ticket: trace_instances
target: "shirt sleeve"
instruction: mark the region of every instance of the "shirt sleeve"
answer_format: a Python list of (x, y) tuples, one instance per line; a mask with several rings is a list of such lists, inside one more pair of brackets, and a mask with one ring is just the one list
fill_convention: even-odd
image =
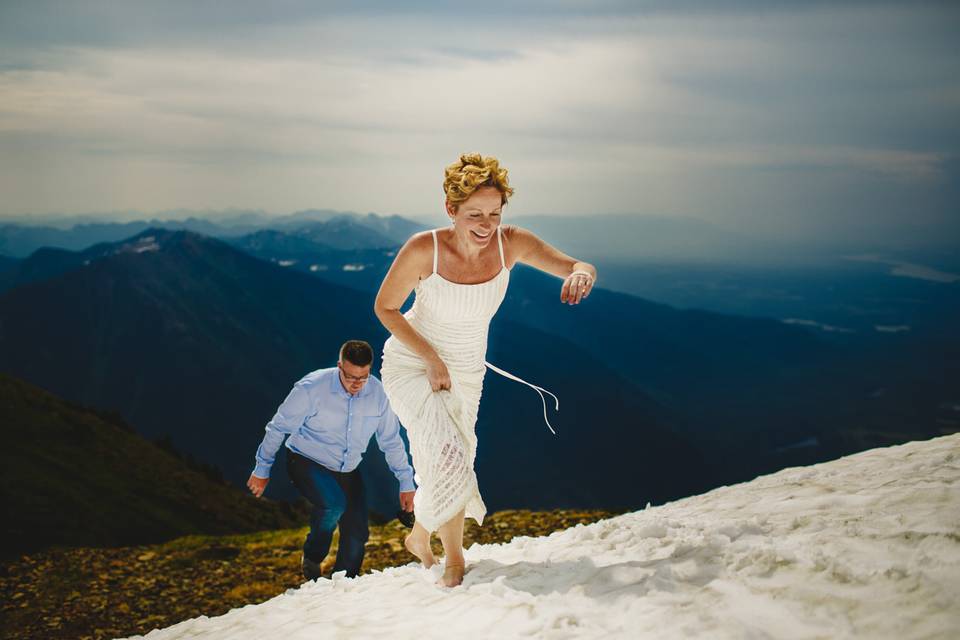
[(260, 478), (269, 478), (271, 468), (275, 460), (276, 455), (286, 436), (294, 433), (313, 412), (309, 392), (303, 382), (298, 382), (293, 388), (265, 428), (266, 433), (256, 453), (253, 475)]
[(401, 492), (414, 491), (416, 487), (413, 480), (414, 472), (408, 461), (407, 452), (399, 432), (399, 422), (388, 402), (387, 402), (376, 433), (377, 444), (384, 454), (387, 464), (399, 482)]

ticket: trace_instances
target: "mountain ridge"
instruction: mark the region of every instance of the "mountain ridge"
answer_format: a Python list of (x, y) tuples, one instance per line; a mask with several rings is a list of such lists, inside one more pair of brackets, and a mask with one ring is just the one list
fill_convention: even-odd
[[(184, 231), (147, 230), (123, 243), (95, 249), (102, 256), (58, 276), (17, 287), (0, 294), (0, 360), (5, 370), (82, 403), (116, 409), (150, 439), (169, 435), (177, 447), (223, 468), (225, 476), (237, 484), (246, 480), (265, 425), (296, 380), (310, 371), (334, 364), (337, 347), (348, 338), (364, 337), (379, 349), (387, 334), (372, 313), (373, 296), (254, 258), (221, 241)], [(689, 442), (669, 431), (670, 414), (602, 363), (572, 344), (563, 346), (571, 366), (560, 371), (545, 362), (531, 361), (522, 367), (568, 397), (605, 398), (612, 422), (602, 425), (600, 442), (615, 440), (622, 424), (643, 428), (648, 444), (643, 468), (626, 463), (626, 450), (616, 449), (613, 463), (586, 481), (576, 482), (551, 463), (515, 464), (524, 481), (524, 493), (518, 494), (512, 476), (486, 471), (485, 497), (490, 508), (572, 506), (577, 501), (618, 506), (631, 499), (658, 500), (710, 483), (711, 467)], [(518, 436), (550, 451), (559, 460), (575, 458), (579, 444), (568, 435), (556, 440), (538, 426), (542, 420), (539, 398), (520, 386), (489, 379), (493, 401), (485, 401), (478, 430), (485, 432), (478, 454), (478, 467), (497, 468), (517, 449), (510, 444), (514, 420), (532, 425)], [(371, 504), (381, 515), (396, 512), (395, 485), (376, 446), (370, 446), (361, 467), (370, 486)], [(506, 364), (513, 366), (515, 353), (546, 353), (556, 341), (534, 328), (504, 325), (508, 330), (490, 346), (492, 355), (507, 344)], [(567, 431), (590, 420), (589, 406), (573, 406), (555, 418)], [(296, 496), (286, 481), (281, 454), (269, 491), (271, 495)], [(640, 499), (624, 488), (636, 482), (648, 488)], [(581, 370), (603, 371), (602, 380), (582, 379)], [(670, 468), (664, 460), (686, 461)]]

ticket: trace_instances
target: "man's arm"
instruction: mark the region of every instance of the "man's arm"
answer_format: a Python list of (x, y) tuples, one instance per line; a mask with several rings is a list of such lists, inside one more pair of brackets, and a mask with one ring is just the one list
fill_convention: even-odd
[(285, 437), (293, 433), (303, 424), (304, 420), (314, 413), (310, 400), (309, 393), (303, 382), (298, 382), (293, 388), (265, 428), (266, 433), (258, 449), (255, 457), (256, 463), (252, 476), (263, 479), (269, 478), (271, 468), (275, 460), (276, 454), (282, 444)]
[(399, 431), (399, 421), (387, 401), (386, 406), (377, 429), (376, 436), (378, 446), (384, 454), (388, 466), (398, 480), (401, 493), (413, 492), (416, 488), (413, 479), (414, 472), (408, 461), (407, 452)]

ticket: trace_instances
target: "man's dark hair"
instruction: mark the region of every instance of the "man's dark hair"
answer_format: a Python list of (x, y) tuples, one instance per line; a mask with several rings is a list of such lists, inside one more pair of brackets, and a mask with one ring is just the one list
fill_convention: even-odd
[(357, 366), (366, 366), (371, 364), (373, 360), (373, 351), (371, 347), (367, 342), (360, 340), (349, 340), (343, 344), (340, 350), (340, 356), (341, 360), (346, 360)]

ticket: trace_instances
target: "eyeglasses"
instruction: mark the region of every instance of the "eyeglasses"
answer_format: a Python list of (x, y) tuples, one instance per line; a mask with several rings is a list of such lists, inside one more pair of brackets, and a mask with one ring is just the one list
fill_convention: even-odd
[(343, 369), (342, 365), (338, 364), (338, 365), (345, 380), (349, 382), (358, 382), (365, 383), (369, 378), (369, 374), (362, 376), (354, 376), (348, 373)]

